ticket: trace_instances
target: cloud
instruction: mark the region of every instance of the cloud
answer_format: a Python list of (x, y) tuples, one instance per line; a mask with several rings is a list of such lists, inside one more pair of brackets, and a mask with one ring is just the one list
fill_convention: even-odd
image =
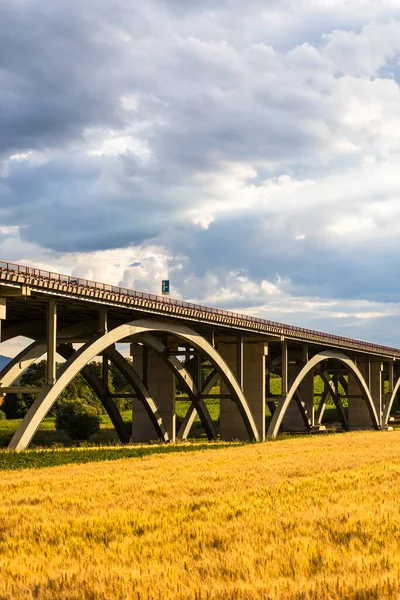
[[(278, 315), (311, 319), (294, 304), (318, 299), (308, 314), (322, 314), (320, 306), (327, 306), (323, 323), (382, 321), (384, 302), (392, 324), (398, 315), (389, 307), (398, 300), (398, 269), (394, 260), (399, 232), (399, 182), (400, 96), (398, 70), (400, 43), (400, 2), (385, 0), (271, 2), (227, 0), (214, 3), (88, 0), (75, 11), (61, 0), (36, 4), (29, 0), (19, 0), (0, 9), (0, 132), (0, 249), (5, 259), (32, 261), (85, 276), (155, 291), (169, 270), (175, 295), (226, 306), (262, 311), (266, 301)], [(364, 312), (351, 303), (370, 302)]]

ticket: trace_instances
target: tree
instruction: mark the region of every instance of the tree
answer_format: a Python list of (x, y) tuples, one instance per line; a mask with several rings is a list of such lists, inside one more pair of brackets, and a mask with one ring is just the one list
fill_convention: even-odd
[[(49, 413), (49, 416), (55, 416), (57, 405), (64, 400), (73, 400), (79, 398), (82, 402), (95, 408), (99, 414), (103, 414), (105, 410), (99, 398), (87, 383), (82, 375), (78, 374), (70, 383), (62, 393), (54, 406)], [(36, 394), (7, 394), (2, 405), (2, 409), (6, 415), (7, 419), (19, 419), (24, 417), (35, 400), (37, 396)], [(42, 387), (46, 383), (47, 373), (47, 360), (42, 360), (30, 366), (21, 376), (20, 381), (22, 386)], [(130, 385), (116, 367), (111, 362), (108, 372), (108, 388), (110, 393), (131, 393), (132, 389)], [(92, 369), (101, 380), (102, 378), (102, 363), (99, 361), (93, 361), (87, 367)], [(131, 407), (131, 399), (121, 398), (117, 398), (115, 402), (118, 408), (121, 410)], [(132, 363), (131, 359), (127, 360)]]
[(56, 430), (62, 429), (66, 431), (71, 439), (80, 440), (86, 440), (100, 429), (100, 417), (97, 410), (93, 407), (85, 403), (83, 399), (78, 398), (73, 400), (69, 399), (65, 399), (58, 404), (56, 415)]
[[(98, 413), (105, 413), (104, 408), (100, 400), (94, 392), (89, 386), (82, 375), (78, 374), (70, 383), (61, 394), (57, 402), (48, 415), (55, 416), (57, 405), (64, 400), (80, 398), (85, 403), (95, 408)], [(5, 413), (8, 419), (18, 419), (24, 417), (35, 400), (37, 396), (36, 394), (7, 394), (2, 405), (2, 409)], [(21, 386), (41, 387), (46, 383), (47, 371), (47, 361), (43, 360), (30, 366), (22, 375), (20, 379)], [(95, 362), (93, 368), (97, 373), (99, 369)], [(109, 380), (112, 393), (112, 381), (110, 375)], [(101, 365), (100, 367), (100, 377), (101, 375)]]

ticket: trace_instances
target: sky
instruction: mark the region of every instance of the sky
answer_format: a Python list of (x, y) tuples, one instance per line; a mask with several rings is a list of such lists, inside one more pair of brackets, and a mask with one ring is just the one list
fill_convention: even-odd
[(86, 0), (80, 3), (63, 0), (0, 0), (0, 260), (12, 261), (160, 294), (162, 278), (171, 279), (171, 296), (288, 323), (400, 347), (400, 264), (398, 248), (400, 233), (400, 0), (153, 0)]

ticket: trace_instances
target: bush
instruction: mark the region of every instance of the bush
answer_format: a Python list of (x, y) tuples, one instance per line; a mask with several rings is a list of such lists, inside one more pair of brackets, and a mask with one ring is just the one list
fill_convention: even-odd
[(67, 426), (69, 418), (76, 413), (79, 412), (81, 406), (83, 402), (81, 399), (71, 400), (73, 399), (67, 399), (59, 403), (57, 408), (55, 420), (55, 424), (56, 430), (65, 430)]
[(33, 403), (35, 398), (32, 394), (20, 394), (8, 393), (5, 397), (3, 402), (1, 406), (2, 412), (4, 412), (7, 419), (20, 419), (24, 417)]
[(58, 406), (56, 416), (56, 430), (62, 429), (66, 431), (71, 439), (80, 440), (86, 440), (100, 429), (100, 416), (95, 408), (85, 403), (80, 399), (74, 400), (65, 400)]
[(4, 411), (0, 410), (0, 421), (3, 420), (7, 419), (6, 418), (6, 413), (5, 415)]

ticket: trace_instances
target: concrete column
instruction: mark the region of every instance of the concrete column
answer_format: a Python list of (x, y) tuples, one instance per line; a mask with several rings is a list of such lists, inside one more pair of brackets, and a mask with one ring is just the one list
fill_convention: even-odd
[(308, 345), (306, 344), (305, 343), (302, 347), (301, 354), (302, 352), (302, 360), (304, 364), (304, 365), (308, 362), (309, 358)]
[(197, 351), (193, 358), (193, 367), (194, 365), (193, 374), (193, 378), (196, 385), (199, 390), (201, 389), (202, 379), (202, 357), (200, 353), (198, 352)]
[(106, 356), (102, 356), (102, 380), (104, 388), (108, 391), (109, 387), (109, 381), (108, 383), (109, 375), (109, 364), (108, 360)]
[[(265, 440), (265, 357), (268, 346), (262, 342), (260, 343), (244, 343), (242, 356), (243, 362), (243, 391), (252, 414), (261, 439)], [(235, 402), (229, 398), (220, 398), (220, 437), (224, 440), (248, 440), (249, 438), (245, 425)], [(218, 342), (218, 351), (227, 363), (233, 373), (237, 374), (237, 361), (241, 354), (234, 343), (226, 344)], [(221, 380), (221, 394), (228, 394), (228, 389)]]
[(261, 441), (265, 441), (265, 412), (266, 408), (265, 383), (265, 358), (268, 353), (268, 344), (263, 342), (254, 344), (245, 344), (243, 356), (244, 360), (243, 383), (244, 394), (246, 398), (258, 431)]
[(99, 312), (98, 319), (99, 317), (99, 332), (100, 332), (104, 334), (108, 332), (108, 315), (106, 310), (102, 308)]
[(1, 335), (1, 320), (7, 319), (6, 318), (6, 298), (0, 298), (0, 341), (2, 340)]
[(394, 368), (393, 361), (391, 360), (389, 360), (388, 367), (388, 373), (389, 387), (388, 392), (391, 393), (393, 392), (394, 384)]
[[(175, 441), (176, 434), (175, 419), (175, 377), (168, 367), (152, 349), (136, 344), (131, 344), (131, 353), (133, 360), (133, 367), (144, 382), (148, 379), (147, 387), (151, 395), (157, 406), (171, 441)], [(138, 399), (133, 399), (132, 426), (132, 438), (134, 442), (146, 442), (158, 439), (155, 429), (143, 405)]]
[[(311, 422), (312, 428), (315, 424), (314, 397), (314, 376), (313, 372), (309, 372), (305, 377), (299, 387), (299, 391), (306, 408), (308, 416)], [(282, 422), (282, 429), (289, 431), (304, 431), (306, 427), (303, 416), (300, 410), (295, 398), (293, 398), (290, 403), (287, 409)]]
[(311, 422), (311, 426), (314, 427), (315, 423), (314, 398), (314, 373), (312, 372), (305, 377), (299, 388), (302, 398), (305, 403), (306, 409)]
[[(230, 398), (226, 398), (220, 397), (220, 438), (223, 440), (230, 440), (234, 439), (247, 440), (249, 439), (240, 414), (235, 402)], [(236, 375), (237, 364), (237, 353), (236, 344), (232, 343), (225, 343), (222, 341), (218, 341), (216, 346), (217, 350), (229, 367), (232, 373)], [(221, 377), (220, 382), (220, 390), (221, 396), (230, 392)]]
[[(283, 418), (282, 425), (282, 430), (299, 431), (304, 431), (306, 427), (303, 416), (294, 397), (288, 407)], [(281, 366), (282, 388), (282, 396), (286, 396), (289, 390), (289, 380), (294, 380), (298, 370), (297, 366), (289, 371), (289, 364), (288, 347), (287, 342), (282, 342), (281, 347)], [(312, 423), (314, 423), (314, 382), (313, 373), (309, 373), (300, 385), (299, 390)], [(308, 345), (303, 345), (301, 352), (301, 358), (304, 364), (308, 361)]]
[(288, 349), (287, 342), (281, 342), (281, 368), (282, 390), (281, 395), (286, 396), (288, 392)]
[(56, 353), (57, 341), (56, 337), (57, 333), (57, 315), (56, 304), (54, 300), (50, 300), (48, 303), (47, 318), (47, 381), (48, 385), (53, 385), (56, 380)]
[(6, 317), (6, 302), (7, 302), (5, 298), (0, 298), (0, 342), (1, 340), (1, 321), (3, 321)]
[(146, 388), (148, 388), (149, 380), (149, 348), (144, 345), (140, 348), (142, 348), (142, 352), (141, 356), (142, 362), (142, 381)]
[[(360, 388), (353, 375), (349, 372), (348, 381), (348, 393), (350, 397), (348, 401), (348, 418), (350, 430), (367, 429), (371, 429), (371, 418), (365, 401), (362, 395)], [(369, 357), (357, 362), (357, 366), (364, 378), (366, 383), (370, 390), (379, 416), (382, 411), (381, 376), (381, 362), (371, 363)], [(360, 397), (351, 397), (352, 395)]]
[(237, 370), (236, 377), (241, 388), (243, 391), (244, 381), (244, 356), (243, 335), (239, 335), (237, 338), (237, 353), (236, 366)]
[(370, 389), (372, 397), (376, 412), (377, 412), (379, 425), (382, 426), (383, 406), (383, 394), (382, 390), (383, 384), (383, 376), (382, 378), (383, 365), (381, 361), (375, 361), (370, 363)]

